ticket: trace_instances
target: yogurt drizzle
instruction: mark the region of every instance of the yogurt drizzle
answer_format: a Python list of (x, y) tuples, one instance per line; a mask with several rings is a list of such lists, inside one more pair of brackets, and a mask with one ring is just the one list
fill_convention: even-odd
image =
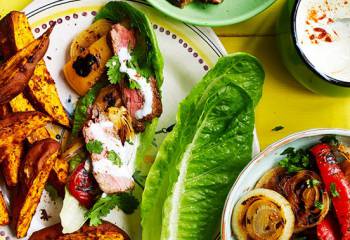
[(127, 48), (123, 47), (119, 49), (118, 54), (120, 65), (120, 72), (125, 73), (129, 76), (130, 79), (138, 83), (141, 92), (144, 97), (144, 103), (142, 108), (138, 110), (135, 114), (137, 119), (141, 119), (146, 116), (152, 113), (153, 94), (151, 85), (147, 80), (147, 79), (142, 76), (134, 69), (130, 68), (127, 66), (127, 62), (131, 60), (131, 56)]

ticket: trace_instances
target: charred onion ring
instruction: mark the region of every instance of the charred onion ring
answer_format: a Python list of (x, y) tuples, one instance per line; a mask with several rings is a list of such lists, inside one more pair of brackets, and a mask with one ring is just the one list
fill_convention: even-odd
[(287, 172), (284, 168), (280, 167), (275, 167), (265, 173), (256, 184), (255, 188), (265, 188), (273, 190), (277, 192), (282, 193), (279, 185), (279, 183), (283, 177), (287, 174)]
[(265, 240), (289, 240), (293, 233), (294, 223), (294, 215), (290, 205), (286, 199), (277, 192), (267, 189), (258, 188), (251, 191), (241, 198), (235, 206), (232, 218), (232, 225), (234, 233), (239, 240), (254, 239)]
[[(281, 181), (279, 185), (282, 190), (281, 194), (286, 197), (290, 204), (293, 210), (296, 219), (294, 232), (299, 232), (304, 230), (315, 226), (324, 219), (329, 210), (329, 206), (330, 202), (327, 192), (323, 190), (323, 185), (319, 176), (313, 171), (304, 170), (298, 172), (293, 175), (286, 175)], [(312, 184), (314, 182), (317, 184)]]

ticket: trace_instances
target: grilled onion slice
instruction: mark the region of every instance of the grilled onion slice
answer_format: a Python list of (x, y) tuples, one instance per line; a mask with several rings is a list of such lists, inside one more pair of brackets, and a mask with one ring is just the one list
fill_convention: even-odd
[(283, 190), (282, 195), (284, 195), (291, 205), (293, 211), (296, 219), (294, 232), (300, 232), (304, 230), (315, 226), (324, 219), (329, 210), (330, 201), (327, 192), (323, 190), (323, 185), (319, 176), (315, 172), (307, 170), (303, 170), (296, 173), (292, 175), (287, 175), (283, 178), (279, 184), (281, 189)]
[(295, 220), (293, 212), (289, 203), (283, 196), (276, 192), (268, 189), (258, 188), (251, 191), (245, 195), (239, 200), (234, 209), (232, 219), (232, 225), (235, 236), (240, 240), (252, 239), (267, 240), (288, 240), (293, 235), (294, 223)]
[(275, 167), (265, 173), (256, 184), (255, 188), (265, 188), (273, 190), (278, 192), (281, 193), (279, 187), (279, 183), (284, 176), (285, 176), (287, 172), (284, 168), (280, 167)]

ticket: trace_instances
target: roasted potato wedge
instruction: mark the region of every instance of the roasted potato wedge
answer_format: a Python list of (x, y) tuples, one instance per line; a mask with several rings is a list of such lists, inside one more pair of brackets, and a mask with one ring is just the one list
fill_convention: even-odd
[[(90, 88), (100, 79), (103, 74), (105, 70), (105, 66), (107, 62), (112, 56), (112, 51), (108, 45), (106, 36), (102, 36), (99, 40), (95, 42), (91, 45), (81, 54), (76, 58), (70, 60), (64, 67), (64, 74), (67, 81), (72, 88), (81, 96), (85, 95)], [(87, 76), (82, 76), (77, 73), (73, 66), (78, 60), (81, 62), (81, 65), (85, 65), (85, 61), (88, 56), (93, 57), (96, 61), (91, 66), (91, 71), (89, 71)]]
[(29, 240), (44, 240), (42, 239), (49, 240), (55, 240), (62, 235), (62, 227), (60, 223), (45, 228), (35, 232), (30, 236)]
[(25, 112), (21, 113), (13, 113), (9, 115), (4, 119), (0, 121), (0, 164), (2, 161), (2, 168), (7, 186), (15, 186), (18, 182), (18, 173), (22, 158), (23, 154), (23, 146), (22, 141), (28, 136), (36, 129), (40, 128), (47, 124), (51, 119), (43, 114), (39, 112)]
[(22, 143), (12, 143), (11, 148), (9, 147), (5, 149), (5, 154), (3, 155), (7, 157), (3, 160), (2, 166), (2, 170), (7, 186), (12, 186), (10, 187), (17, 185), (18, 181), (18, 175), (20, 166), (24, 151)]
[[(2, 170), (7, 186), (15, 186), (18, 182), (18, 172), (23, 154), (23, 143), (13, 143), (11, 149), (10, 147), (5, 149), (8, 153), (5, 154), (6, 158), (4, 160), (2, 164)], [(24, 96), (22, 92), (9, 102), (13, 112), (20, 112), (35, 111), (34, 107), (30, 103)], [(37, 141), (51, 137), (45, 127), (42, 127), (35, 130), (29, 135), (27, 137), (28, 143), (32, 144)]]
[[(48, 138), (48, 139), (41, 140), (35, 143), (30, 149), (26, 155), (25, 160), (23, 167), (23, 176), (22, 180), (28, 188), (30, 187), (32, 183), (34, 178), (38, 173), (41, 169), (41, 167), (45, 162), (49, 158), (54, 155), (57, 157), (58, 153), (60, 149), (60, 144), (56, 141), (52, 139)], [(55, 161), (53, 162), (56, 162), (56, 158)]]
[(70, 122), (67, 114), (59, 98), (55, 83), (47, 69), (44, 61), (40, 61), (35, 70), (32, 79), (28, 83), (28, 92), (30, 96), (30, 99), (34, 102), (36, 106), (43, 110), (50, 116), (59, 124), (68, 127), (70, 126)]
[(74, 233), (68, 234), (62, 234), (62, 228), (60, 224), (57, 224), (47, 228), (38, 231), (33, 233), (29, 240), (40, 240), (44, 239), (49, 240), (91, 240), (128, 240), (130, 239), (126, 233), (122, 230), (116, 226), (108, 222), (104, 221), (101, 225), (97, 226), (88, 226), (88, 224), (84, 224), (82, 228)]
[[(24, 185), (19, 188), (18, 198), (22, 199), (20, 206), (14, 206), (14, 225), (17, 238), (25, 237), (38, 204), (45, 186), (58, 154), (61, 145), (52, 139), (45, 139), (38, 142), (36, 142), (28, 152), (25, 158), (24, 166), (31, 166), (31, 170), (27, 174), (23, 174)], [(17, 204), (20, 201), (16, 200)]]
[[(13, 112), (22, 112), (35, 111), (34, 107), (32, 105), (24, 96), (22, 93), (18, 95), (15, 98), (10, 101), (10, 105), (11, 107)], [(27, 138), (28, 142), (32, 144), (37, 141), (51, 137), (50, 136), (50, 135), (44, 126), (32, 132)]]
[(69, 166), (68, 162), (64, 159), (60, 157), (55, 161), (55, 163), (53, 169), (54, 176), (58, 183), (62, 184), (66, 184), (68, 178), (68, 174)]
[(98, 20), (91, 25), (85, 30), (76, 36), (72, 42), (70, 50), (70, 57), (73, 59), (77, 58), (86, 49), (91, 45), (102, 37), (106, 35), (111, 29), (112, 24), (110, 21), (103, 19), (99, 20)]
[(49, 36), (52, 30), (51, 26), (40, 38), (33, 41), (26, 47), (19, 51), (0, 66), (0, 104), (4, 104), (7, 103), (17, 95), (22, 92), (33, 74), (37, 64), (42, 58), (45, 54), (47, 50), (49, 43)]
[(24, 112), (12, 113), (0, 121), (0, 148), (14, 142), (22, 142), (26, 136), (30, 135), (34, 130), (39, 128), (43, 126), (52, 121), (52, 119), (46, 115), (40, 112), (34, 111), (30, 112)]
[[(35, 69), (33, 77), (28, 81), (28, 92), (37, 110), (43, 110), (54, 119), (55, 122), (68, 127), (70, 124), (68, 116), (64, 109), (61, 102), (54, 82), (46, 68), (45, 62), (41, 60)], [(14, 11), (5, 16), (3, 20), (0, 21), (0, 47), (0, 55), (2, 55), (6, 58), (14, 54), (21, 49), (27, 46), (30, 42), (34, 40), (34, 37), (31, 31), (27, 18), (24, 13)]]
[(0, 164), (4, 159), (8, 159), (9, 157), (8, 153), (12, 151), (8, 150), (13, 148), (13, 144), (20, 143), (36, 129), (40, 128), (44, 126), (51, 121), (51, 118), (39, 112), (21, 112), (17, 113), (13, 113), (9, 115), (2, 120), (0, 120)]
[(6, 204), (1, 191), (0, 192), (0, 226), (9, 224), (9, 215)]
[(4, 105), (0, 105), (0, 120), (4, 118), (10, 113), (11, 113), (11, 109), (9, 104), (2, 104)]

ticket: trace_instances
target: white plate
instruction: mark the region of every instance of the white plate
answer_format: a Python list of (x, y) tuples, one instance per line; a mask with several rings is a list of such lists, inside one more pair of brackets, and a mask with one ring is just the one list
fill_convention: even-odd
[[(147, 157), (154, 157), (158, 146), (166, 135), (166, 128), (174, 124), (178, 103), (188, 94), (192, 88), (217, 61), (219, 57), (226, 55), (225, 50), (215, 34), (211, 29), (197, 27), (172, 20), (158, 12), (142, 1), (128, 0), (128, 2), (136, 6), (147, 14), (153, 24), (165, 62), (164, 74), (165, 78), (162, 90), (164, 110), (159, 122), (158, 131), (153, 148)], [(31, 24), (33, 33), (37, 37), (43, 33), (51, 21), (57, 21), (56, 26), (51, 36), (50, 46), (45, 57), (47, 67), (56, 83), (62, 103), (70, 115), (73, 113), (75, 103), (78, 97), (70, 88), (64, 79), (62, 69), (68, 58), (68, 50), (73, 37), (91, 24), (97, 11), (108, 1), (105, 0), (35, 0), (24, 10)], [(33, 232), (59, 222), (59, 212), (62, 204), (62, 200), (52, 201), (45, 191), (28, 232), (28, 237)], [(15, 238), (8, 227), (0, 227), (0, 240)], [(40, 220), (42, 208), (52, 217), (47, 221)], [(115, 223), (117, 222), (116, 217), (118, 213), (113, 213), (108, 219)], [(254, 146), (254, 154), (259, 151), (258, 143), (255, 137)], [(117, 223), (128, 232), (129, 223)], [(8, 195), (2, 183), (1, 188)]]

